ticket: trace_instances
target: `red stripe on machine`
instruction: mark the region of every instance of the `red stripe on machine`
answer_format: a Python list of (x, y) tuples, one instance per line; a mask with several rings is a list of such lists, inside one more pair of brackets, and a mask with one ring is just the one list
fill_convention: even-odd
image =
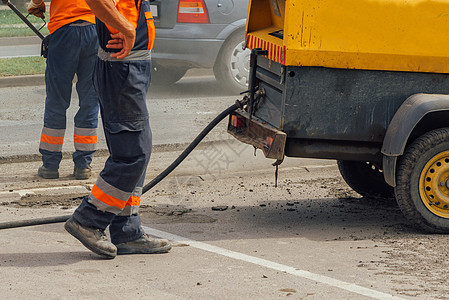
[(268, 53), (267, 57), (271, 60), (275, 61), (282, 64), (285, 64), (285, 62), (286, 46), (279, 46), (273, 43), (264, 40), (250, 34), (248, 36), (248, 41), (247, 46), (249, 49), (260, 48), (268, 51)]

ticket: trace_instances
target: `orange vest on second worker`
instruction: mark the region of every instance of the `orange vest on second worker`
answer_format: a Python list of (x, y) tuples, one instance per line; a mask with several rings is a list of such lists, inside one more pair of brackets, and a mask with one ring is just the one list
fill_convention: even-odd
[[(155, 38), (155, 27), (153, 18), (150, 9), (149, 0), (114, 0), (117, 9), (136, 29), (136, 37), (134, 46), (131, 50), (152, 50)], [(111, 39), (110, 34), (119, 32), (117, 30), (103, 23), (100, 19), (96, 20), (97, 33), (99, 40), (99, 46), (106, 52), (117, 52), (121, 49), (111, 49), (106, 47), (107, 43)]]
[(50, 7), (50, 20), (47, 27), (50, 33), (52, 33), (61, 27), (65, 25), (73, 22), (79, 20), (83, 20), (95, 24), (95, 17), (89, 7), (84, 0), (51, 0)]

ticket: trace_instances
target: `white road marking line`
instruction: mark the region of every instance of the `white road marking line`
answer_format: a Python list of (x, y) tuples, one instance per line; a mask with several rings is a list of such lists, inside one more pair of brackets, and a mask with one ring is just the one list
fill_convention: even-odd
[(299, 277), (307, 279), (334, 287), (375, 299), (390, 299), (399, 300), (404, 298), (388, 294), (337, 279), (303, 270), (299, 270), (293, 267), (292, 267), (256, 257), (233, 251), (228, 250), (223, 248), (200, 242), (159, 230), (148, 227), (143, 227), (146, 233), (155, 236), (167, 239), (179, 243), (187, 244), (192, 247), (220, 255), (265, 267), (270, 269), (287, 273)]

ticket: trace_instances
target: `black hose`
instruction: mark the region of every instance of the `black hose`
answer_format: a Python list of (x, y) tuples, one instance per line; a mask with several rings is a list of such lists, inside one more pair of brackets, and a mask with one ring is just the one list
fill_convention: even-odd
[[(227, 116), (238, 108), (242, 108), (247, 102), (247, 96), (241, 101), (237, 100), (236, 103), (225, 110), (221, 113), (204, 128), (200, 133), (172, 164), (168, 167), (150, 182), (143, 187), (142, 194), (149, 190), (161, 181), (175, 169), (194, 149), (215, 126)], [(22, 227), (46, 224), (55, 223), (59, 223), (67, 221), (72, 215), (66, 215), (64, 216), (54, 217), (40, 218), (27, 220), (6, 222), (4, 223), (0, 223), (0, 230), (4, 229)]]
[(232, 112), (238, 108), (242, 106), (240, 102), (231, 106), (225, 110), (221, 113), (204, 128), (192, 142), (181, 154), (173, 163), (162, 172), (150, 182), (143, 187), (142, 193), (145, 193), (161, 181), (175, 169), (193, 150), (204, 138), (216, 125)]
[(46, 224), (55, 223), (59, 223), (67, 221), (71, 216), (72, 215), (66, 215), (62, 216), (52, 217), (42, 218), (32, 219), (17, 221), (15, 221), (0, 223), (0, 230), (2, 229), (6, 229), (20, 227), (32, 226)]

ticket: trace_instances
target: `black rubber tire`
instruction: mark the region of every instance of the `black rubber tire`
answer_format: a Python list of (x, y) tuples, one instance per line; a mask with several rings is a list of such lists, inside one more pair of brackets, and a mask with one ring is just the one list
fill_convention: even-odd
[(237, 94), (245, 91), (248, 89), (249, 75), (249, 69), (250, 49), (243, 50), (244, 40), (244, 30), (238, 30), (230, 36), (225, 42), (220, 50), (213, 69), (215, 77), (217, 81), (223, 90)]
[(157, 64), (153, 63), (151, 75), (151, 85), (169, 85), (174, 83), (180, 80), (187, 72), (188, 68), (182, 67), (170, 67)]
[(398, 162), (396, 181), (395, 194), (397, 202), (402, 212), (409, 221), (414, 225), (428, 232), (435, 233), (449, 233), (449, 213), (447, 218), (439, 216), (426, 207), (424, 203), (426, 200), (421, 197), (420, 192), (420, 177), (423, 172), (427, 172), (425, 168), (426, 164), (439, 155), (446, 155), (442, 152), (447, 152), (448, 156), (442, 156), (449, 164), (449, 128), (441, 128), (427, 133), (415, 140), (411, 145), (407, 147), (405, 152)]
[(355, 191), (361, 195), (367, 197), (388, 199), (389, 198), (394, 199), (394, 189), (385, 182), (382, 171), (373, 164), (369, 162), (353, 161), (339, 160), (337, 163), (340, 173), (347, 184)]

